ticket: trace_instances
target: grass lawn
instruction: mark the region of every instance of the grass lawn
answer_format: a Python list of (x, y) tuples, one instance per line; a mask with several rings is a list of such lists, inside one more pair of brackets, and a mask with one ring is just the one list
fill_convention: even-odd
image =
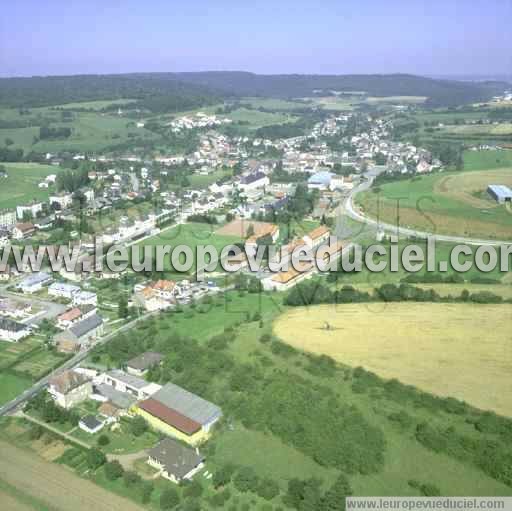
[(232, 169), (219, 169), (207, 175), (193, 174), (188, 177), (190, 183), (190, 187), (194, 189), (201, 189), (206, 188), (223, 177), (232, 175)]
[(2, 163), (7, 168), (8, 177), (0, 180), (0, 209), (8, 208), (12, 208), (22, 204), (28, 203), (32, 200), (46, 201), (50, 195), (51, 189), (43, 188), (38, 188), (38, 184), (47, 176), (51, 174), (56, 174), (60, 171), (59, 167), (34, 163)]
[(39, 379), (50, 371), (50, 370), (59, 365), (67, 358), (59, 353), (49, 351), (45, 349), (35, 353), (14, 366), (14, 370), (29, 374), (35, 380)]
[(134, 99), (114, 99), (110, 100), (106, 100), (88, 101), (68, 103), (59, 105), (51, 108), (54, 109), (64, 109), (68, 110), (79, 109), (84, 109), (101, 110), (111, 105), (116, 105), (120, 107), (124, 105), (128, 105), (138, 100)]
[[(242, 241), (241, 238), (234, 236), (225, 236), (214, 233), (218, 229), (218, 225), (211, 225), (200, 223), (189, 223), (182, 224), (145, 240), (140, 243), (143, 246), (169, 245), (174, 248), (180, 245), (185, 245), (191, 248), (194, 254), (194, 263), (190, 271), (191, 272), (195, 271), (196, 265), (196, 249), (198, 245), (213, 245), (219, 253), (225, 246)], [(165, 269), (172, 270), (172, 266), (168, 255), (166, 259)]]
[(32, 337), (29, 337), (21, 342), (14, 343), (3, 341), (0, 342), (0, 370), (11, 367), (16, 364), (19, 358), (27, 356), (28, 353), (39, 348), (42, 344)]
[(285, 111), (289, 110), (302, 109), (311, 106), (311, 101), (307, 100), (300, 100), (294, 101), (275, 98), (265, 98), (250, 97), (246, 98), (242, 98), (241, 102), (245, 104), (248, 103), (255, 109), (259, 108), (263, 108), (271, 110), (281, 110)]
[(488, 184), (503, 184), (512, 186), (512, 167), (501, 167), (482, 171), (472, 170), (464, 172), (444, 172), (379, 185), (379, 194), (372, 190), (358, 195), (356, 200), (370, 216), (375, 217), (379, 214), (382, 221), (396, 225), (398, 202), (400, 200), (400, 226), (416, 228), (440, 234), (450, 234), (487, 239), (512, 239), (512, 217), (505, 205), (499, 205), (486, 192)]
[(32, 381), (28, 378), (5, 372), (0, 373), (0, 406), (8, 402), (13, 399), (24, 391), (32, 385)]

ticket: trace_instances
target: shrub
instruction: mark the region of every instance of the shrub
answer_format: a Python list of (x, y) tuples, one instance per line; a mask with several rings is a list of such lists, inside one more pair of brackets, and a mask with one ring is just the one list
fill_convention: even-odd
[(160, 508), (163, 510), (168, 510), (172, 509), (178, 505), (180, 501), (179, 495), (175, 488), (167, 488), (161, 493), (160, 500)]
[(104, 435), (100, 435), (100, 436), (97, 440), (98, 445), (101, 446), (105, 446), (109, 444), (110, 443), (110, 439), (107, 435), (103, 434)]
[(124, 470), (120, 463), (116, 460), (115, 460), (105, 464), (104, 471), (105, 469), (105, 475), (108, 479), (112, 481), (117, 479), (123, 476)]

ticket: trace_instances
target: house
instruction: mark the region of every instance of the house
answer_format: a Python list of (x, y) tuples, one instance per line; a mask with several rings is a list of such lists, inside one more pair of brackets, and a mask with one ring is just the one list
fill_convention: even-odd
[(32, 294), (41, 290), (43, 286), (51, 282), (52, 278), (49, 274), (43, 272), (39, 272), (30, 275), (23, 279), (16, 287), (24, 293)]
[(102, 383), (109, 385), (118, 391), (132, 395), (137, 399), (146, 399), (160, 390), (161, 386), (157, 384), (148, 382), (142, 379), (119, 370), (115, 369), (104, 373)]
[(308, 189), (313, 189), (326, 190), (330, 188), (331, 182), (333, 175), (331, 172), (325, 171), (321, 171), (312, 175), (308, 180)]
[(209, 439), (211, 427), (222, 417), (222, 411), (218, 406), (172, 383), (168, 383), (149, 398), (137, 404), (133, 410), (147, 420), (151, 427), (167, 435), (172, 436), (192, 445), (196, 445)]
[(330, 231), (325, 225), (321, 225), (311, 231), (302, 238), (308, 246), (313, 248), (319, 246), (319, 245), (328, 241), (330, 236)]
[(87, 291), (80, 291), (74, 294), (72, 301), (73, 305), (84, 305), (88, 304), (93, 305), (97, 305), (97, 297), (96, 293), (91, 292)]
[(72, 194), (70, 193), (62, 192), (62, 193), (50, 196), (49, 201), (50, 205), (55, 205), (56, 203), (61, 210), (65, 209), (71, 205), (72, 203)]
[(92, 415), (88, 415), (79, 420), (78, 424), (79, 428), (89, 433), (90, 434), (94, 434), (100, 431), (104, 426), (104, 422), (100, 421)]
[(240, 189), (246, 192), (264, 188), (270, 184), (270, 180), (264, 173), (260, 172), (254, 172), (250, 174), (241, 178), (239, 185)]
[(35, 218), (42, 210), (43, 206), (42, 202), (34, 202), (27, 205), (20, 205), (16, 207), (16, 213), (18, 219), (23, 220), (25, 215), (29, 215), (31, 218)]
[(59, 282), (55, 282), (48, 287), (48, 295), (58, 297), (65, 298), (71, 300), (76, 293), (80, 292), (80, 287), (73, 285)]
[(155, 352), (146, 352), (128, 361), (126, 365), (126, 369), (128, 373), (137, 376), (142, 376), (152, 367), (160, 364), (164, 357), (162, 354)]
[(92, 393), (92, 382), (88, 377), (81, 373), (72, 370), (68, 370), (50, 379), (48, 383), (48, 392), (59, 406), (68, 409), (79, 403), (85, 401)]
[(31, 236), (36, 230), (33, 224), (29, 222), (23, 223), (17, 223), (13, 229), (12, 233), (12, 237), (17, 240), (25, 239)]
[(137, 285), (135, 288), (135, 300), (139, 305), (144, 307), (148, 311), (162, 310), (171, 306), (182, 293), (182, 287), (175, 282), (167, 280), (159, 280), (148, 285)]
[(4, 210), (0, 211), (0, 226), (5, 227), (11, 226), (16, 224), (17, 217), (16, 215), (16, 211), (14, 210)]
[(280, 272), (265, 280), (262, 283), (265, 290), (269, 290), (284, 291), (289, 289), (312, 275), (312, 271), (313, 267), (311, 263), (305, 263), (298, 265), (299, 269), (295, 269), (292, 265), (287, 271)]
[(41, 230), (45, 230), (49, 229), (53, 226), (54, 220), (52, 217), (48, 216), (47, 217), (39, 218), (34, 220), (34, 225), (36, 229)]
[(61, 342), (66, 341), (68, 346), (70, 342), (75, 343), (79, 347), (90, 344), (94, 340), (101, 336), (103, 332), (103, 319), (96, 314), (91, 316), (78, 322), (65, 331), (56, 335), (54, 338), (56, 344), (60, 347)]
[(156, 446), (148, 451), (148, 458), (147, 463), (151, 466), (159, 470), (161, 476), (175, 483), (179, 483), (184, 480), (191, 480), (195, 474), (203, 468), (204, 464), (204, 457), (200, 455), (199, 451), (188, 448), (170, 438), (165, 438), (159, 442)]
[(87, 304), (77, 307), (73, 307), (57, 317), (57, 327), (64, 330), (71, 327), (71, 326), (96, 314), (97, 310), (96, 306)]
[(506, 202), (512, 202), (512, 190), (508, 187), (504, 185), (499, 185), (493, 184), (488, 186), (487, 190), (490, 195), (500, 204), (504, 204)]
[(102, 403), (98, 409), (98, 414), (103, 418), (105, 423), (110, 424), (118, 421), (120, 416), (124, 414), (122, 408), (117, 406), (113, 403), (109, 401), (105, 401), (107, 402)]
[(0, 315), (9, 317), (13, 319), (18, 319), (23, 318), (29, 315), (32, 309), (32, 306), (30, 302), (28, 302), (6, 298), (0, 298)]
[(251, 235), (246, 241), (244, 247), (246, 253), (252, 255), (256, 254), (258, 245), (263, 239), (268, 238), (272, 243), (276, 242), (279, 236), (279, 227), (274, 224), (269, 224), (261, 223), (255, 231), (255, 234)]
[(3, 317), (0, 317), (0, 339), (5, 340), (11, 342), (17, 342), (30, 334), (30, 328), (29, 326), (11, 319)]
[(102, 403), (109, 402), (120, 410), (120, 415), (124, 415), (128, 413), (128, 411), (135, 403), (137, 399), (131, 394), (117, 390), (111, 385), (103, 383), (94, 383), (94, 393), (90, 398), (104, 402)]

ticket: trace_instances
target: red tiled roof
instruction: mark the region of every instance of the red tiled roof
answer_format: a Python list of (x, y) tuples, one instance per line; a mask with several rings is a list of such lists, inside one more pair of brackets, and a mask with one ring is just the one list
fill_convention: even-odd
[(201, 425), (195, 421), (170, 408), (167, 407), (155, 399), (150, 398), (138, 404), (140, 409), (141, 409), (171, 426), (188, 435), (191, 435), (201, 429)]

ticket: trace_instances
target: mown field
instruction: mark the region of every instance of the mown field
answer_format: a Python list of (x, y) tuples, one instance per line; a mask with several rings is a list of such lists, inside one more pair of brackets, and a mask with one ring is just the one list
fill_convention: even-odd
[[(441, 234), (449, 234), (487, 239), (512, 239), (512, 215), (505, 205), (501, 205), (492, 199), (486, 190), (489, 184), (501, 184), (512, 186), (512, 166), (511, 151), (492, 151), (492, 156), (487, 158), (471, 155), (467, 155), (468, 165), (467, 171), (437, 173), (379, 185), (377, 194), (375, 188), (358, 196), (356, 200), (370, 216), (375, 217), (379, 214), (382, 221), (395, 225), (398, 212), (398, 200), (399, 204), (400, 225)], [(489, 168), (481, 169), (491, 157)]]
[[(512, 311), (508, 305), (486, 306), (466, 304), (376, 303), (301, 308), (289, 311), (275, 322), (274, 332), (279, 338), (297, 348), (318, 354), (326, 354), (343, 363), (353, 367), (361, 366), (385, 378), (396, 378), (400, 381), (438, 395), (456, 397), (482, 409), (491, 410), (504, 415), (512, 416), (512, 383), (510, 379), (512, 368), (512, 355), (509, 331), (512, 318)], [(325, 321), (331, 325), (332, 330), (323, 329)]]
[[(99, 151), (108, 147), (122, 144), (134, 139), (153, 140), (161, 137), (144, 128), (137, 128), (133, 120), (119, 115), (115, 112), (103, 113), (99, 110), (111, 104), (127, 104), (131, 100), (120, 100), (119, 102), (107, 101), (99, 101), (65, 104), (52, 108), (47, 107), (31, 109), (22, 115), (17, 109), (0, 109), (0, 120), (12, 123), (22, 123), (27, 126), (17, 127), (6, 126), (0, 129), (0, 139), (2, 143), (9, 138), (11, 142), (10, 149), (22, 149), (26, 152), (34, 151), (39, 152), (54, 152), (70, 150), (83, 151)], [(70, 128), (72, 133), (68, 138), (61, 137), (54, 139), (39, 139), (39, 126), (46, 124), (53, 128)], [(80, 111), (82, 109), (93, 111)]]
[(33, 200), (47, 200), (52, 190), (51, 188), (38, 188), (38, 184), (47, 176), (51, 174), (56, 174), (60, 171), (59, 167), (34, 163), (4, 163), (8, 176), (7, 178), (0, 178), (0, 209), (9, 208), (14, 208), (15, 206), (27, 203)]
[(250, 129), (254, 129), (275, 124), (281, 124), (295, 121), (298, 118), (288, 113), (261, 112), (257, 110), (242, 108), (238, 108), (225, 116), (235, 122), (239, 122), (246, 123)]

